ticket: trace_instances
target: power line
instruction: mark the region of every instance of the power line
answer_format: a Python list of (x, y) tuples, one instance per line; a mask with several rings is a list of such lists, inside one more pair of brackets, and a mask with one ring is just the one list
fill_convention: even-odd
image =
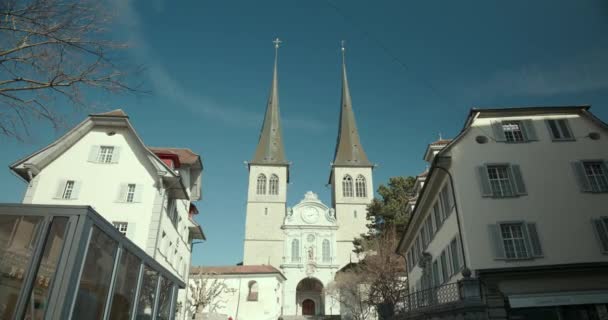
[[(336, 5), (329, 0), (325, 0), (325, 3), (343, 18), (346, 22), (350, 24), (356, 28), (369, 40), (374, 43), (388, 56), (396, 63), (403, 68), (403, 70), (410, 74), (415, 74), (410, 67), (409, 67), (403, 62), (395, 55), (379, 40), (366, 30), (366, 28), (360, 25), (352, 18), (347, 15)], [(424, 86), (436, 96), (436, 97), (445, 102), (448, 102), (431, 83), (423, 77), (417, 76)]]

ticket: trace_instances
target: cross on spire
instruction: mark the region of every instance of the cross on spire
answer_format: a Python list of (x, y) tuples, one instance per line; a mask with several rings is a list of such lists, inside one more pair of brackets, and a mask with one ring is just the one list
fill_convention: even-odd
[(280, 44), (283, 42), (277, 37), (277, 39), (276, 37), (274, 41), (273, 39), (273, 43), (275, 44), (275, 49), (278, 49)]
[(345, 40), (341, 40), (341, 46), (342, 60), (344, 64), (345, 58)]

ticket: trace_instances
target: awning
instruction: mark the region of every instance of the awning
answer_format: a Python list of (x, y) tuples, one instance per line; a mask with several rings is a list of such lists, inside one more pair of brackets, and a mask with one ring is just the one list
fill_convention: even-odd
[(608, 291), (603, 290), (601, 291), (584, 291), (562, 292), (547, 293), (527, 294), (521, 294), (509, 295), (508, 297), (511, 308), (539, 307), (548, 306), (569, 305), (592, 304), (601, 304), (608, 303)]

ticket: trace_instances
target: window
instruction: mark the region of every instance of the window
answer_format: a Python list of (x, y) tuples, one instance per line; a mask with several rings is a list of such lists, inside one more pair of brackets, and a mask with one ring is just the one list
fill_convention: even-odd
[(528, 254), (526, 246), (526, 241), (524, 237), (524, 232), (522, 224), (502, 224), (500, 228), (502, 239), (505, 251), (506, 258), (511, 259), (523, 258), (527, 258)]
[(65, 183), (65, 187), (63, 192), (62, 199), (72, 199), (75, 183), (75, 181), (71, 180), (70, 180)]
[(442, 201), (443, 209), (445, 217), (447, 218), (451, 212), (453, 204), (452, 198), (451, 196), (449, 184), (447, 184), (442, 188), (441, 192), (441, 196), (440, 196)]
[(293, 239), (291, 245), (291, 256), (292, 262), (300, 262), (299, 241), (298, 239)]
[(593, 222), (594, 228), (597, 236), (600, 242), (601, 248), (603, 253), (608, 253), (608, 217), (602, 217), (599, 219), (594, 219)]
[(501, 223), (495, 225), (489, 225), (490, 235), (494, 246), (495, 256), (498, 259), (526, 259), (539, 257), (543, 256), (540, 240), (535, 223), (513, 222)]
[(356, 189), (356, 196), (359, 197), (365, 197), (367, 196), (366, 187), (366, 182), (365, 178), (361, 175), (359, 175), (356, 179), (355, 185)]
[(108, 146), (101, 146), (99, 149), (97, 160), (98, 163), (110, 163), (112, 162), (112, 158), (114, 151), (114, 147)]
[(329, 240), (325, 239), (322, 244), (322, 256), (323, 262), (330, 262), (330, 244)]
[(450, 245), (450, 249), (452, 266), (452, 273), (455, 274), (459, 269), (460, 271), (460, 262), (461, 264), (459, 257), (460, 253), (460, 249), (458, 245), (456, 237), (451, 241)]
[(435, 260), (432, 265), (432, 282), (433, 280), (432, 286), (436, 286), (440, 285), (441, 281), (440, 278), (438, 261), (436, 260)]
[(584, 162), (584, 166), (585, 174), (589, 183), (592, 192), (608, 192), (608, 179), (606, 173), (606, 168), (603, 162)]
[(434, 234), (433, 232), (432, 221), (432, 217), (430, 216), (428, 216), (425, 222), (425, 227), (427, 231), (426, 231), (428, 235), (429, 239), (429, 243), (430, 243), (432, 239)]
[(257, 178), (257, 184), (256, 193), (259, 195), (265, 195), (266, 193), (266, 182), (267, 180), (265, 175), (263, 174), (259, 174)]
[(248, 292), (247, 301), (258, 301), (258, 283), (255, 281), (250, 281), (248, 284)]
[(441, 254), (440, 259), (441, 263), (442, 279), (443, 280), (442, 283), (448, 281), (448, 267), (446, 251), (444, 250)]
[(128, 223), (126, 222), (113, 222), (114, 227), (121, 233), (126, 236), (127, 234)]
[(518, 196), (527, 194), (526, 188), (524, 183), (519, 165), (500, 164), (498, 165), (488, 165), (478, 167), (478, 170), (482, 192), (482, 196), (487, 197), (493, 197), (497, 198)]
[(420, 236), (422, 240), (422, 244), (425, 249), (426, 247), (430, 241), (429, 236), (428, 238), (426, 231), (426, 227), (425, 229), (424, 227), (420, 229)]
[(177, 209), (177, 203), (176, 199), (170, 198), (168, 199), (167, 210), (167, 215), (170, 220), (175, 228), (177, 229), (177, 218), (178, 214)]
[(522, 129), (521, 128), (521, 123), (518, 121), (510, 121), (506, 122), (502, 122), (502, 129), (504, 133), (506, 141), (509, 142), (523, 142), (525, 141)]
[(348, 175), (345, 175), (343, 178), (342, 184), (343, 190), (343, 196), (346, 197), (353, 197), (353, 184), (352, 177)]
[(434, 214), (437, 224), (437, 228), (438, 230), (441, 226), (443, 222), (443, 215), (440, 208), (439, 201), (436, 201), (433, 207)]
[(279, 179), (277, 175), (273, 174), (270, 179), (269, 182), (269, 194), (272, 195), (278, 195), (279, 193)]
[(136, 185), (134, 184), (128, 184), (126, 200), (126, 202), (130, 203), (134, 202), (135, 192)]
[(568, 119), (554, 119), (552, 120), (546, 120), (546, 123), (549, 129), (552, 140), (556, 141), (557, 140), (574, 140), (574, 138), (568, 124)]

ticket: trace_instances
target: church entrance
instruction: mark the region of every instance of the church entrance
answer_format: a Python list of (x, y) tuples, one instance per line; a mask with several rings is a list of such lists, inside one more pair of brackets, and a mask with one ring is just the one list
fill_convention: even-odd
[(299, 282), (296, 288), (296, 298), (297, 302), (301, 309), (300, 314), (305, 315), (324, 315), (323, 298), (323, 285), (318, 279), (314, 278), (305, 278)]
[(314, 301), (310, 300), (311, 299), (307, 299), (302, 302), (302, 315), (315, 315), (315, 305)]

